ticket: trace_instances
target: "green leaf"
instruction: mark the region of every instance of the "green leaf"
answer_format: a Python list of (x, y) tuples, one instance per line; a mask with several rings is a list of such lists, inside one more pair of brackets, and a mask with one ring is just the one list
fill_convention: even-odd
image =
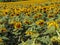
[(50, 34), (55, 32), (55, 27), (53, 26), (51, 26), (50, 29), (46, 30), (47, 31), (42, 34), (48, 34), (49, 33)]
[(8, 40), (10, 39), (4, 36), (2, 36), (2, 39), (7, 40)]
[(49, 36), (45, 36), (37, 38), (37, 40), (45, 44), (47, 44), (51, 43)]
[(0, 42), (0, 45), (4, 45), (4, 43), (2, 42)]

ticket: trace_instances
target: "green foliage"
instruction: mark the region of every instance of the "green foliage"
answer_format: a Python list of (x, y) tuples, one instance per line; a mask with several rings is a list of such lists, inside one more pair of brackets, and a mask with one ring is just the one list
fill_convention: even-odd
[(0, 2), (11, 2), (22, 1), (28, 1), (26, 0), (0, 0)]

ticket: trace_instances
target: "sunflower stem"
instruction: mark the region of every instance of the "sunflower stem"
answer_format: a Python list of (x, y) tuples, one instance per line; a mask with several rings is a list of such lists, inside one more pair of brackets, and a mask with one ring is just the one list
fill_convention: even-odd
[(58, 36), (60, 36), (59, 32), (56, 30)]

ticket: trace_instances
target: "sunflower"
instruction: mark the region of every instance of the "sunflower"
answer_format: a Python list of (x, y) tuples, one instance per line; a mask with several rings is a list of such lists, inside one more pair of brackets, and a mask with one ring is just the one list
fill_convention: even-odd
[(15, 22), (14, 26), (16, 30), (17, 29), (22, 27), (22, 23), (20, 22)]
[(4, 14), (5, 17), (8, 13), (9, 12), (7, 12), (2, 13)]
[(40, 18), (36, 15), (33, 16), (34, 19), (38, 18)]
[(43, 26), (44, 24), (44, 20), (38, 20), (37, 22), (36, 20), (36, 25), (38, 25)]
[(0, 28), (1, 32), (7, 32), (7, 29), (5, 28), (1, 28), (1, 30)]
[(56, 21), (59, 25), (60, 23), (60, 19), (57, 19)]
[(25, 34), (28, 35), (33, 35), (35, 33), (31, 31), (26, 31)]
[(2, 38), (0, 38), (0, 42), (3, 42)]
[(47, 17), (49, 18), (53, 18), (55, 16), (52, 14), (48, 14)]
[(42, 6), (42, 10), (44, 13), (48, 13), (50, 7), (48, 6), (44, 6), (43, 8)]
[(9, 10), (7, 9), (3, 9), (5, 10), (2, 10), (4, 16), (6, 16), (8, 14)]
[(14, 14), (17, 16), (18, 16), (21, 14), (19, 13)]
[(25, 8), (21, 8), (21, 10), (19, 11), (24, 12), (25, 10)]
[(43, 15), (40, 13), (38, 13), (33, 16), (34, 19), (39, 18)]
[(17, 12), (19, 12), (20, 14), (21, 10), (20, 12), (21, 8), (16, 8)]
[(12, 18), (16, 15), (13, 13), (12, 13), (10, 14), (10, 18)]
[(41, 6), (37, 6), (38, 9), (41, 9)]
[(25, 18), (24, 23), (25, 24), (31, 24), (30, 20), (26, 20)]
[(58, 41), (58, 37), (54, 36), (51, 38), (52, 43), (53, 42), (54, 42)]
[(40, 13), (35, 14), (39, 17), (41, 17), (43, 15)]
[(30, 16), (30, 13), (26, 13), (27, 16)]
[(36, 8), (35, 7), (34, 12), (37, 12), (38, 10), (38, 8)]
[(56, 29), (60, 27), (59, 26), (55, 21), (50, 21), (52, 22), (47, 22), (48, 28), (48, 29), (52, 26), (54, 26)]
[(17, 9), (14, 9), (15, 14), (19, 14), (21, 12), (19, 8), (15, 8)]
[(59, 12), (59, 8), (55, 8), (54, 10), (54, 14), (57, 14)]
[(28, 7), (27, 12), (30, 12), (32, 10), (29, 8)]

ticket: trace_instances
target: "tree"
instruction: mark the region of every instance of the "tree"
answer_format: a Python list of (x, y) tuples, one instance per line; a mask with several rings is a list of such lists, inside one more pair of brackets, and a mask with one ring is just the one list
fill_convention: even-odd
[(3, 2), (13, 2), (18, 0), (3, 0)]

